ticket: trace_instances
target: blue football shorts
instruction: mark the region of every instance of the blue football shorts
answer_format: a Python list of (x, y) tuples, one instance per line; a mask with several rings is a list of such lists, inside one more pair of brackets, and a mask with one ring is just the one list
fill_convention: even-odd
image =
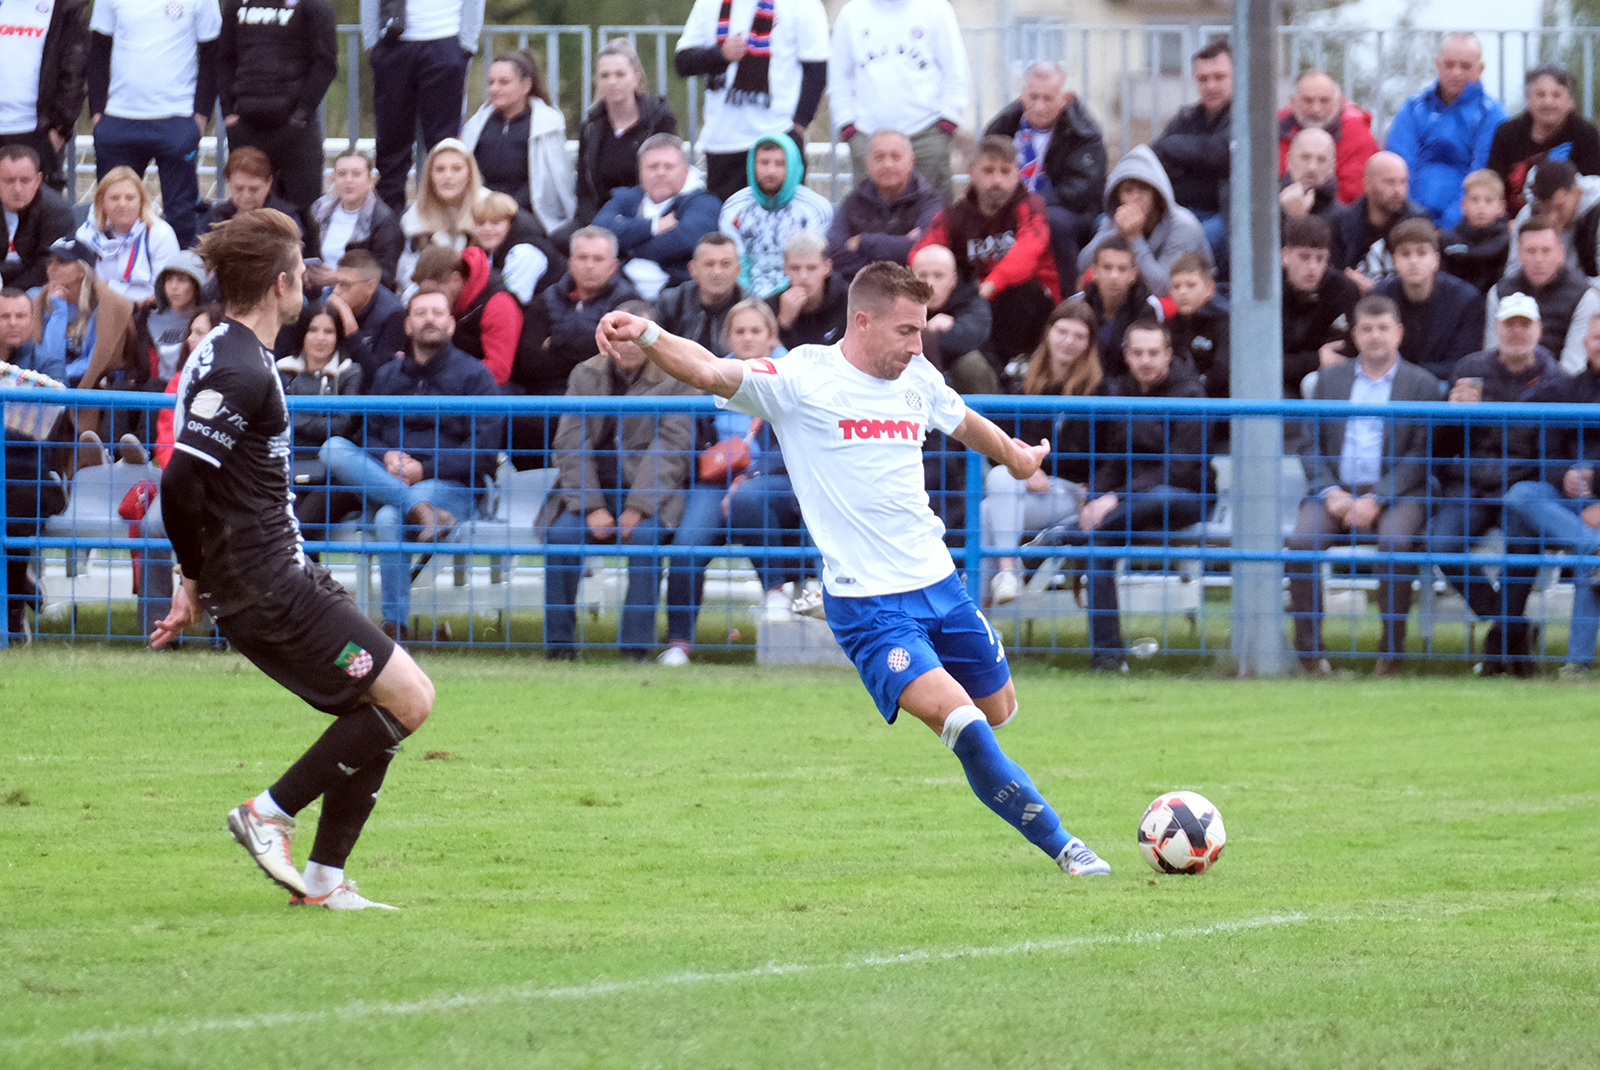
[(892, 724), (896, 720), (901, 692), (914, 678), (942, 666), (975, 699), (998, 692), (1011, 677), (1000, 639), (952, 571), (948, 577), (925, 588), (898, 594), (873, 597), (836, 597), (825, 593), (825, 607), (831, 631), (855, 666), (884, 719)]

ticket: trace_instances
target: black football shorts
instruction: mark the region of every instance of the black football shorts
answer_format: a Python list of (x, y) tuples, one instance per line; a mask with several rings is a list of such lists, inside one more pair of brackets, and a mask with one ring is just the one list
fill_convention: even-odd
[(309, 563), (304, 570), (288, 569), (264, 600), (217, 621), (218, 629), (238, 651), (271, 678), (322, 712), (340, 716), (363, 707), (362, 697), (391, 658), (396, 644), (362, 614), (350, 594), (321, 566)]

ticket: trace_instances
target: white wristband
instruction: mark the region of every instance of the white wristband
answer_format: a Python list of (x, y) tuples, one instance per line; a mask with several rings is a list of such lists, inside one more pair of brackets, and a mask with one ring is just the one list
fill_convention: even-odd
[(649, 322), (646, 328), (637, 340), (637, 344), (642, 348), (647, 348), (654, 345), (659, 338), (662, 332), (658, 324), (654, 322)]

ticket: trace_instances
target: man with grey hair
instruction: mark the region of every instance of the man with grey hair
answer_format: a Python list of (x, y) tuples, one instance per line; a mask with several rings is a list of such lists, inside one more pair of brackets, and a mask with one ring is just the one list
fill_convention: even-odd
[(832, 262), (827, 255), (827, 242), (822, 233), (812, 230), (799, 230), (788, 235), (783, 244), (784, 288), (766, 299), (779, 321), (781, 343), (788, 349), (807, 344), (833, 345), (843, 337), (848, 320), (848, 283), (834, 271)]
[(1345, 98), (1337, 82), (1321, 70), (1310, 70), (1299, 77), (1287, 105), (1279, 113), (1279, 176), (1288, 175), (1293, 141), (1304, 130), (1322, 130), (1330, 136), (1335, 146), (1336, 194), (1339, 203), (1350, 203), (1363, 194), (1363, 169), (1367, 160), (1379, 147), (1371, 132), (1371, 114)]
[(601, 317), (626, 301), (640, 298), (638, 292), (620, 270), (617, 236), (596, 224), (578, 229), (570, 240), (568, 270), (558, 282), (536, 295), (527, 308), (511, 382), (529, 394), (549, 395), (565, 393), (571, 370), (595, 353), (594, 331)]
[(1406, 100), (1389, 127), (1385, 147), (1403, 158), (1411, 170), (1411, 197), (1428, 209), (1436, 225), (1448, 230), (1460, 220), (1463, 181), (1468, 173), (1486, 167), (1495, 129), (1509, 118), (1502, 105), (1487, 94), (1480, 80), (1484, 67), (1481, 44), (1473, 33), (1457, 32), (1445, 36), (1436, 60), (1437, 82)]
[(1020, 183), (1044, 200), (1052, 251), (1061, 279), (1076, 278), (1078, 252), (1093, 234), (1095, 217), (1101, 212), (1107, 172), (1107, 155), (1102, 131), (1080, 99), (1068, 89), (1066, 71), (1053, 61), (1038, 61), (1026, 68), (1021, 95), (989, 122), (984, 134), (1008, 137), (1016, 143)]
[(596, 216), (595, 225), (614, 233), (627, 276), (645, 299), (652, 300), (664, 286), (680, 284), (689, 280), (688, 264), (702, 235), (716, 230), (722, 203), (705, 189), (689, 188), (691, 172), (685, 143), (672, 133), (656, 133), (642, 143), (638, 153), (640, 185), (617, 190)]
[(871, 136), (866, 161), (867, 177), (836, 207), (828, 233), (828, 252), (840, 274), (848, 280), (868, 264), (881, 259), (906, 264), (912, 247), (944, 204), (942, 198), (914, 168), (914, 153), (909, 139), (899, 131), (881, 128)]

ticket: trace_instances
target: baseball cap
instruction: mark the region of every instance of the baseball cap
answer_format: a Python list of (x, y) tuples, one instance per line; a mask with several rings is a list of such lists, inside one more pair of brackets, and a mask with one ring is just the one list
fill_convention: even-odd
[(74, 237), (61, 237), (49, 247), (48, 255), (64, 261), (76, 260), (91, 268), (95, 267), (100, 259), (98, 253), (86, 243)]
[(1541, 321), (1540, 311), (1536, 300), (1530, 295), (1518, 292), (1508, 295), (1500, 301), (1496, 314), (1496, 320), (1502, 322), (1515, 317), (1521, 317), (1536, 321)]

